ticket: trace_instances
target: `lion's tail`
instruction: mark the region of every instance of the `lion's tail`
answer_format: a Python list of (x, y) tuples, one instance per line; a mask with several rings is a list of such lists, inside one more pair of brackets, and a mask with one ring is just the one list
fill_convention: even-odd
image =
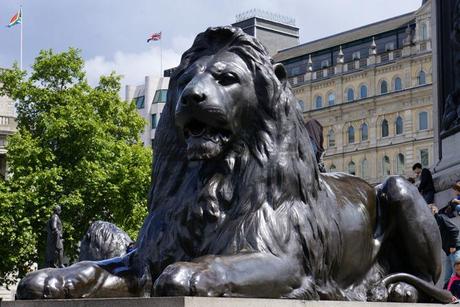
[(433, 299), (442, 303), (447, 303), (451, 302), (452, 295), (449, 291), (441, 289), (432, 284), (413, 275), (406, 273), (397, 273), (386, 276), (382, 281), (383, 285), (387, 288), (392, 283), (404, 282), (416, 288), (417, 290), (422, 292), (429, 297)]

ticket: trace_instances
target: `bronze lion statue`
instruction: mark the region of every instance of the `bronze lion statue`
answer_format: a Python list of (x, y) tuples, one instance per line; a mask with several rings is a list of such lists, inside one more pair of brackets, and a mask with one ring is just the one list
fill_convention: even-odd
[(41, 270), (29, 274), (19, 283), (17, 295), (19, 299), (96, 297), (153, 295), (158, 296), (222, 296), (340, 300), (450, 301), (451, 294), (433, 286), (440, 274), (441, 240), (436, 222), (416, 188), (400, 177), (390, 177), (376, 189), (360, 178), (342, 173), (320, 174), (308, 135), (287, 80), (286, 72), (282, 64), (274, 64), (263, 46), (254, 38), (233, 27), (216, 27), (199, 34), (190, 49), (182, 56), (181, 63), (170, 82), (167, 102), (156, 133), (152, 188), (149, 198), (149, 212), (136, 243), (137, 249), (122, 257), (97, 262), (83, 261), (66, 268)]

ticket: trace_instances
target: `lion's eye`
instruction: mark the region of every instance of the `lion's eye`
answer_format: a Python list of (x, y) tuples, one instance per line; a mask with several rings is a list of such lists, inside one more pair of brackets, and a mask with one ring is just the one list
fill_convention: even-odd
[(220, 75), (219, 75), (216, 77), (217, 81), (220, 85), (227, 86), (232, 84), (239, 83), (239, 77), (232, 73), (224, 73)]

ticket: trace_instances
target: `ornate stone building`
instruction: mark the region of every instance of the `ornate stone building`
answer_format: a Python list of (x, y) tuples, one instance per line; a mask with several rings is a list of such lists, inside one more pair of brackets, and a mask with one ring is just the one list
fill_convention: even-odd
[(326, 169), (348, 172), (362, 177), (372, 183), (377, 183), (390, 174), (412, 175), (412, 164), (419, 161), (425, 166), (431, 167), (433, 163), (432, 51), (431, 40), (431, 1), (425, 1), (417, 11), (280, 51), (275, 56), (275, 61), (283, 63), (288, 71), (289, 80), (298, 99), (306, 121), (312, 118), (318, 119), (324, 128), (325, 144), (326, 151), (324, 158)]

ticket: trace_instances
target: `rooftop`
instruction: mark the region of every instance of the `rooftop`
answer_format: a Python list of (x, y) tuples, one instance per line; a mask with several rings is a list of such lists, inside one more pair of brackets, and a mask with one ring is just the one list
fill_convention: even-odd
[(274, 56), (274, 60), (278, 62), (308, 54), (314, 53), (314, 52), (342, 45), (349, 42), (357, 40), (387, 32), (404, 26), (411, 22), (415, 17), (414, 11), (406, 14), (398, 16), (374, 23), (343, 32), (330, 36), (309, 42), (293, 47), (287, 49), (281, 50)]
[(236, 15), (236, 22), (238, 22), (252, 18), (260, 18), (265, 19), (271, 21), (277, 22), (292, 26), (295, 26), (295, 20), (294, 18), (278, 14), (273, 13), (266, 11), (258, 9), (253, 9)]

